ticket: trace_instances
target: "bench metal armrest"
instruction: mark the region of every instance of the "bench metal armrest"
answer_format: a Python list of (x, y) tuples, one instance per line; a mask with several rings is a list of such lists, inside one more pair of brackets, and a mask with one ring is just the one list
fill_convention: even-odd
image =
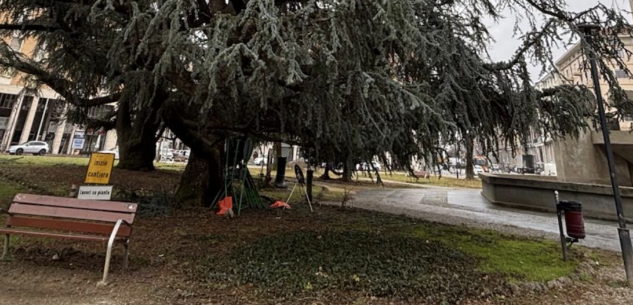
[(131, 228), (132, 227), (131, 224), (126, 221), (122, 219), (119, 219), (116, 223), (111, 233), (108, 244), (108, 247), (112, 247), (113, 244), (115, 240), (119, 230), (122, 224), (124, 224), (129, 227)]
[(129, 227), (132, 228), (131, 224), (126, 221), (122, 219), (119, 219), (114, 226), (108, 242), (106, 255), (106, 259), (104, 269), (104, 273), (103, 278), (101, 283), (106, 283), (108, 274), (111, 257), (112, 249), (117, 236), (119, 230), (122, 224), (124, 224)]

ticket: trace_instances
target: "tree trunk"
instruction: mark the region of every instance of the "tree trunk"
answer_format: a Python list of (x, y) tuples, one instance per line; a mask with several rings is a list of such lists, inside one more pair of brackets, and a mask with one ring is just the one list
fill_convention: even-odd
[(176, 202), (184, 206), (209, 206), (213, 204), (218, 192), (224, 188), (223, 181), (223, 158), (225, 139), (212, 133), (204, 132), (204, 128), (191, 128), (186, 125), (183, 114), (191, 113), (195, 113), (196, 109), (187, 108), (182, 106), (176, 99), (175, 101), (165, 103), (165, 109), (161, 112), (163, 120), (167, 127), (186, 145), (191, 149), (191, 154), (187, 165), (182, 175), (176, 195)]
[(326, 165), (324, 169), (324, 174), (319, 177), (319, 179), (324, 180), (331, 180), (331, 178), (329, 174), (330, 169), (329, 167), (329, 163), (326, 163)]
[(223, 187), (221, 151), (216, 149), (213, 156), (205, 156), (205, 158), (199, 158), (192, 152), (187, 165), (182, 175), (176, 195), (176, 201), (183, 206), (211, 206), (218, 193)]
[(474, 172), (473, 157), (473, 153), (474, 147), (473, 142), (468, 135), (465, 138), (466, 156), (465, 154), (466, 162), (466, 179), (469, 180), (473, 180), (475, 177)]
[(352, 170), (353, 172), (352, 165), (353, 167), (351, 160), (350, 162), (349, 158), (346, 158), (345, 162), (343, 164), (343, 171), (342, 180), (345, 182), (351, 182), (352, 180)]
[(384, 186), (383, 182), (380, 175), (379, 171), (376, 168), (375, 172), (376, 176), (376, 183), (379, 184), (383, 185)]
[(280, 157), (282, 157), (282, 149), (281, 142), (275, 142), (274, 146), (275, 156), (275, 161)]
[(153, 162), (155, 157), (156, 147), (154, 135), (148, 138), (144, 138), (128, 140), (123, 140), (118, 141), (119, 155), (119, 161), (117, 167), (123, 169), (138, 171), (151, 171), (155, 169)]
[(272, 153), (269, 151), (269, 155), (267, 156), (266, 173), (264, 177), (264, 184), (266, 187), (270, 187), (272, 184), (272, 175), (273, 157), (270, 153)]
[(155, 169), (153, 163), (156, 153), (156, 135), (160, 126), (157, 116), (157, 110), (152, 109), (148, 110), (139, 110), (133, 115), (130, 110), (129, 101), (120, 101), (116, 121), (116, 128), (119, 150), (119, 161), (117, 168), (140, 171), (151, 171)]

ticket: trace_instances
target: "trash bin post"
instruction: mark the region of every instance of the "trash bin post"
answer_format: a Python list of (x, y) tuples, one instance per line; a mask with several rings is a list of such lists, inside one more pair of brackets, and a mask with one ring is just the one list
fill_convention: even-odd
[(554, 191), (555, 195), (556, 207), (558, 221), (560, 238), (561, 245), (563, 256), (563, 260), (566, 261), (567, 259), (567, 251), (565, 234), (564, 234), (562, 222), (562, 210), (560, 206), (559, 199), (559, 195), (558, 191)]

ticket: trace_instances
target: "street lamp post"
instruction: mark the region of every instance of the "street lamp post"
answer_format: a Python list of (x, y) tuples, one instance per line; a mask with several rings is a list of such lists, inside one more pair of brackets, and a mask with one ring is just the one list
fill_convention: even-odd
[(586, 41), (589, 46), (586, 49), (588, 53), (593, 83), (598, 106), (599, 116), (605, 147), (616, 209), (619, 225), (618, 231), (622, 252), (626, 275), (629, 286), (633, 286), (633, 249), (629, 230), (626, 226), (626, 220), (624, 216), (621, 197), (615, 169), (613, 152), (609, 132), (599, 79), (598, 71), (596, 63), (596, 55), (591, 46), (593, 39), (593, 35), (601, 29), (600, 26), (591, 24), (584, 24), (577, 26), (584, 32)]

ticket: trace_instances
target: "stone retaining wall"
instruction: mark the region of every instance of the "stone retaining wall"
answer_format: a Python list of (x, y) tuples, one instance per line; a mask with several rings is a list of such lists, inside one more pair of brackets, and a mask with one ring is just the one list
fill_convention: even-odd
[[(543, 211), (556, 212), (554, 191), (558, 190), (560, 200), (574, 200), (582, 203), (583, 212), (586, 217), (601, 219), (617, 220), (611, 185), (602, 185), (581, 183), (559, 182), (550, 177), (513, 175), (479, 174), (483, 186), (482, 195), (494, 204)], [(626, 218), (633, 220), (633, 187), (620, 187), (625, 215)]]

